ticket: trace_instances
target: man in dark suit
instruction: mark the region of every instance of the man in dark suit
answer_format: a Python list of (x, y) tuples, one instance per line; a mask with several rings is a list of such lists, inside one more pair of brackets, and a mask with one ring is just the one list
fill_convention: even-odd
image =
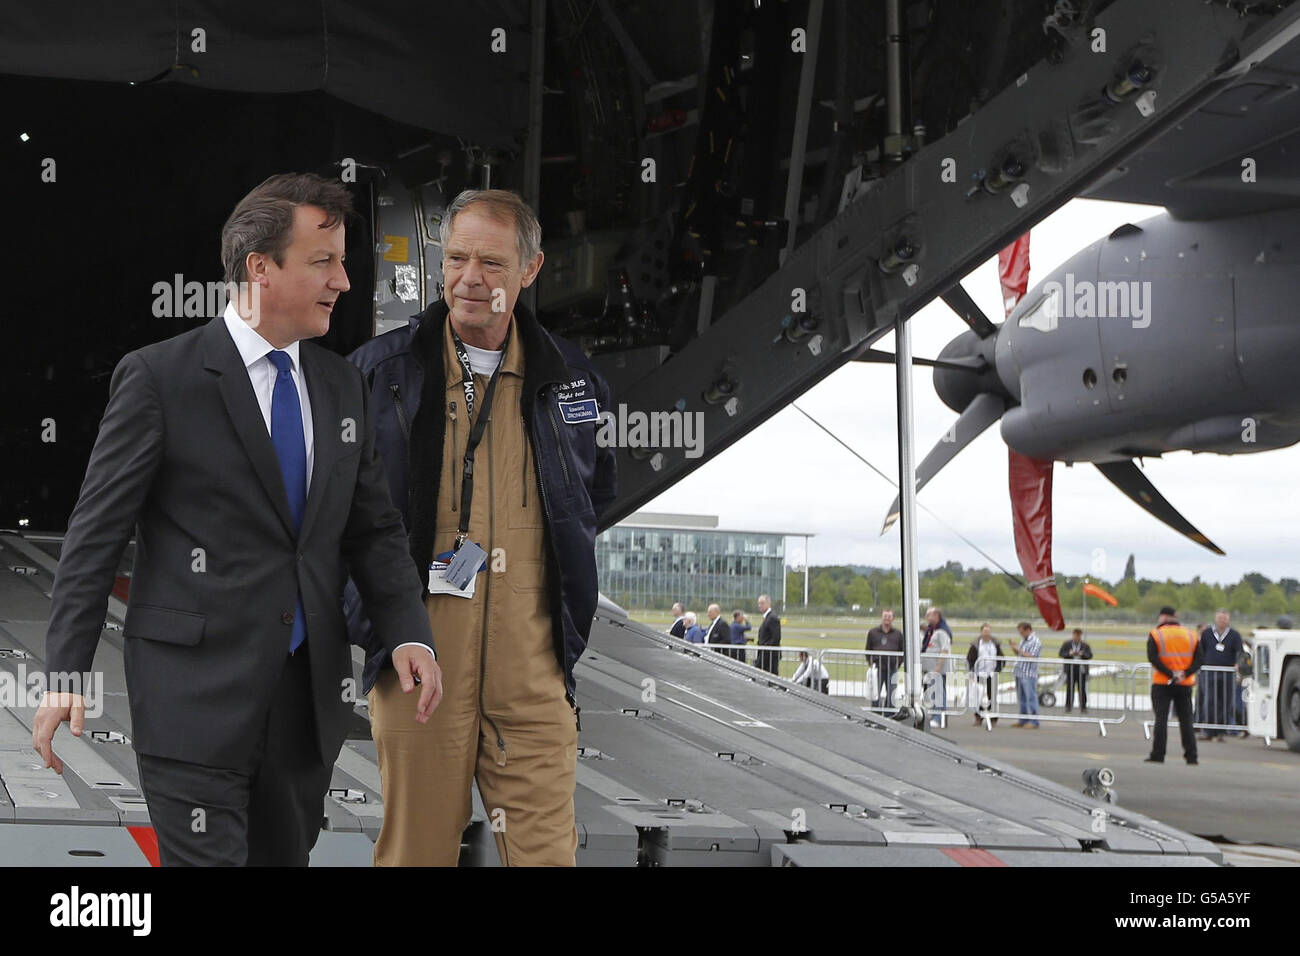
[[(1201, 739), (1223, 741), (1227, 732), (1221, 727), (1238, 724), (1236, 695), (1238, 687), (1235, 673), (1227, 671), (1210, 671), (1202, 670), (1197, 688), (1197, 718), (1199, 722), (1221, 726), (1204, 731)], [(1230, 626), (1230, 616), (1226, 610), (1221, 609), (1216, 613), (1214, 627), (1207, 627), (1199, 634), (1199, 643), (1204, 666), (1235, 668), (1238, 657), (1244, 649), (1242, 638), (1238, 631)]]
[(1078, 690), (1081, 713), (1087, 714), (1087, 688), (1089, 665), (1078, 662), (1091, 660), (1094, 655), (1088, 642), (1084, 641), (1082, 628), (1075, 628), (1072, 632), (1072, 639), (1063, 643), (1059, 653), (1060, 658), (1070, 661), (1065, 666), (1065, 675), (1067, 679), (1066, 712), (1072, 711), (1076, 686)]
[(729, 624), (721, 615), (720, 605), (710, 604), (707, 608), (707, 613), (710, 622), (706, 630), (705, 643), (712, 650), (730, 657), (735, 656), (730, 647), (731, 641)]
[(681, 603), (674, 603), (670, 612), (674, 615), (675, 619), (668, 631), (669, 634), (680, 639), (684, 639), (686, 630), (684, 622), (685, 609)]
[[(774, 610), (769, 596), (765, 594), (759, 596), (757, 604), (762, 617), (758, 633), (757, 644), (762, 647), (779, 647), (781, 643), (781, 628), (779, 616)], [(774, 675), (778, 675), (780, 652), (771, 650), (759, 650), (757, 654), (757, 667)]]
[(137, 553), (123, 634), (126, 679), (141, 782), (164, 865), (304, 865), (320, 831), (322, 804), (356, 698), (340, 600), (349, 569), (392, 648), (404, 691), (422, 685), (414, 717), (426, 722), (443, 690), (418, 577), (374, 447), (363, 380), (354, 366), (306, 340), (326, 333), (334, 302), (349, 286), (343, 263), (344, 221), (352, 212), (344, 187), (315, 175), (273, 176), (240, 201), (222, 231), (226, 280), (248, 290), (205, 326), (126, 355), (114, 371), (107, 406), (57, 568), (46, 647), (50, 692), (36, 715), (32, 741), (48, 767), (63, 772), (51, 742), (61, 721), (79, 736), (84, 727), (84, 694), (118, 561), (134, 529)]

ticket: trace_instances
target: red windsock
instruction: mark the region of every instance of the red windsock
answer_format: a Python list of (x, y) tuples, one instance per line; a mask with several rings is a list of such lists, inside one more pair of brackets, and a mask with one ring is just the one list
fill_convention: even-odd
[(1093, 596), (1103, 601), (1113, 607), (1117, 606), (1118, 602), (1117, 598), (1103, 589), (1091, 583), (1085, 583), (1082, 588), (1083, 594)]
[(1052, 474), (1054, 462), (1032, 459), (1009, 448), (1009, 487), (1017, 555), (1043, 619), (1052, 630), (1062, 630), (1065, 626), (1053, 573), (1051, 556), (1052, 536)]

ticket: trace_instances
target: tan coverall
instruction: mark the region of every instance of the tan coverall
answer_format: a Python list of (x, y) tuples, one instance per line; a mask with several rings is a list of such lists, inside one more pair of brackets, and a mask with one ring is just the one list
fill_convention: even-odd
[[(444, 698), (426, 725), (411, 720), (412, 699), (402, 693), (393, 668), (385, 668), (369, 695), (372, 733), (377, 746), (385, 805), (384, 823), (375, 849), (374, 865), (456, 865), (461, 837), (471, 815), (471, 781), (476, 778), (504, 865), (574, 865), (577, 841), (573, 804), (577, 745), (576, 713), (566, 700), (563, 674), (554, 650), (547, 592), (543, 511), (531, 450), (520, 409), (524, 367), (522, 344), (512, 319), (504, 359), (484, 435), (476, 451), (469, 537), (488, 551), (488, 570), (478, 573), (473, 598), (426, 593), (426, 605), (444, 681)], [(446, 428), (434, 554), (451, 551), (458, 528), (463, 460), (471, 424), (466, 420), (462, 378), (448, 322), (444, 342)], [(475, 416), (481, 409), (489, 378), (475, 374)]]

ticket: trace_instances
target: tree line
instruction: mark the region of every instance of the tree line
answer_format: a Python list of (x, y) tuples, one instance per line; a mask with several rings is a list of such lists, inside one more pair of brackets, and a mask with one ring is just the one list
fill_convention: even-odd
[[(1112, 608), (1095, 597), (1088, 597), (1087, 616), (1101, 620), (1132, 621), (1150, 619), (1166, 604), (1177, 607), (1185, 623), (1194, 617), (1205, 621), (1221, 606), (1240, 618), (1271, 623), (1278, 617), (1300, 611), (1300, 580), (1285, 577), (1277, 581), (1255, 571), (1244, 575), (1238, 583), (1224, 586), (1194, 578), (1188, 582), (1133, 577), (1131, 557), (1125, 571), (1131, 572), (1121, 580), (1109, 581), (1093, 576), (1056, 575), (1057, 588), (1066, 618), (1073, 621), (1081, 615), (1085, 579), (1115, 596), (1119, 606)], [(1036, 609), (1031, 593), (1001, 572), (983, 568), (967, 568), (953, 560), (940, 567), (920, 571), (920, 596), (953, 617), (1014, 617), (1029, 615)], [(841, 565), (811, 568), (808, 604), (810, 610), (873, 614), (886, 607), (898, 608), (903, 600), (900, 569)], [(803, 571), (787, 572), (786, 610), (802, 609), (804, 590)]]

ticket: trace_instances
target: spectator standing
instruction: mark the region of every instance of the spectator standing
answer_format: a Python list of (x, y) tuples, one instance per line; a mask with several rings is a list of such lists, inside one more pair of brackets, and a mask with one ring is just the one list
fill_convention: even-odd
[(685, 627), (685, 638), (689, 643), (702, 644), (705, 642), (705, 630), (698, 624), (696, 612), (686, 611), (683, 618), (683, 623)]
[(1067, 713), (1072, 711), (1076, 685), (1078, 690), (1081, 713), (1087, 714), (1087, 688), (1089, 665), (1078, 662), (1092, 660), (1093, 654), (1091, 647), (1083, 638), (1083, 629), (1075, 628), (1072, 632), (1072, 640), (1064, 642), (1058, 655), (1068, 662), (1064, 668), (1067, 681), (1066, 702), (1065, 709)]
[(1016, 683), (1020, 718), (1014, 726), (1018, 728), (1027, 726), (1037, 730), (1041, 726), (1036, 717), (1038, 710), (1038, 659), (1041, 653), (1041, 641), (1034, 632), (1031, 624), (1022, 621), (1017, 627), (1022, 640), (1018, 644), (1013, 638), (1011, 645), (1013, 652), (1020, 658), (1015, 665), (1014, 674)]
[(904, 638), (902, 632), (893, 627), (894, 613), (892, 609), (886, 609), (882, 611), (881, 625), (869, 631), (866, 644), (866, 651), (885, 651), (894, 653), (872, 655), (868, 660), (869, 664), (876, 667), (879, 678), (879, 688), (872, 706), (877, 707), (888, 707), (892, 705), (892, 690), (894, 677), (900, 665), (901, 657), (897, 653), (904, 649)]
[(1193, 724), (1192, 688), (1195, 684), (1195, 673), (1202, 665), (1201, 646), (1189, 630), (1180, 625), (1174, 607), (1166, 606), (1160, 610), (1157, 627), (1148, 634), (1147, 653), (1153, 670), (1151, 692), (1155, 721), (1152, 750), (1145, 762), (1164, 763), (1167, 741), (1167, 726), (1170, 707), (1174, 707), (1178, 718), (1185, 759), (1190, 766), (1198, 763), (1197, 745)]
[[(1201, 674), (1196, 693), (1198, 718), (1201, 723), (1223, 725), (1236, 723), (1236, 674), (1224, 671), (1208, 671)], [(1236, 667), (1238, 656), (1243, 652), (1243, 642), (1240, 634), (1230, 626), (1230, 616), (1226, 610), (1221, 609), (1216, 613), (1214, 627), (1207, 627), (1200, 635), (1200, 649), (1203, 665)], [(1227, 732), (1219, 729), (1208, 729), (1201, 739), (1223, 741)]]
[[(769, 595), (763, 594), (758, 597), (758, 607), (762, 616), (758, 633), (758, 646), (768, 648), (779, 647), (781, 643), (781, 625), (779, 616), (772, 606)], [(757, 651), (757, 663), (759, 668), (777, 676), (779, 668), (780, 650), (769, 650)]]
[(711, 646), (710, 649), (731, 656), (729, 648), (730, 642), (730, 632), (727, 621), (721, 617), (720, 607), (717, 603), (708, 605), (707, 612), (710, 622), (705, 635), (705, 643)]
[(673, 604), (671, 611), (675, 618), (673, 623), (668, 630), (669, 635), (679, 638), (684, 638), (686, 627), (684, 620), (685, 611), (683, 606), (680, 602)]
[[(971, 676), (970, 693), (984, 699), (975, 701), (975, 712), (974, 723), (977, 727), (990, 711), (996, 712), (996, 696), (995, 692), (996, 674), (1003, 668), (1002, 650), (998, 641), (993, 637), (990, 624), (981, 624), (980, 634), (976, 642), (972, 643), (967, 655), (968, 668)], [(991, 724), (996, 725), (998, 717), (992, 717)]]
[(738, 609), (733, 612), (732, 621), (730, 625), (730, 639), (732, 646), (732, 656), (743, 663), (747, 662), (747, 654), (744, 646), (747, 642), (746, 633), (752, 627), (742, 611)]
[[(932, 607), (927, 612), (921, 651), (922, 655), (931, 655), (928, 660), (922, 657), (923, 671), (927, 671), (925, 681), (928, 695), (927, 706), (932, 710), (942, 710), (947, 708), (946, 678), (952, 642), (952, 631), (944, 618), (941, 607)], [(931, 720), (932, 725), (938, 725), (939, 721), (937, 716)]]

